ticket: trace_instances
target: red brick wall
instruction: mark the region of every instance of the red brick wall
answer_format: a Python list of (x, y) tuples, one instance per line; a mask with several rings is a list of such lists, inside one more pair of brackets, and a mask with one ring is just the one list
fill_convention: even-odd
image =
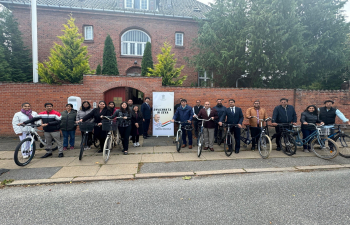
[[(133, 67), (136, 59), (138, 66), (141, 66), (142, 57), (135, 57), (121, 56), (121, 35), (126, 31), (133, 28), (142, 30), (149, 34), (152, 44), (152, 54), (154, 63), (157, 63), (157, 55), (161, 53), (161, 48), (166, 41), (170, 43), (173, 47), (172, 51), (178, 59), (177, 66), (186, 65), (181, 76), (188, 75), (187, 79), (184, 83), (185, 86), (189, 86), (193, 83), (197, 83), (197, 74), (194, 69), (189, 67), (183, 57), (191, 57), (195, 52), (190, 48), (192, 40), (197, 36), (198, 30), (197, 23), (191, 19), (186, 19), (155, 16), (148, 16), (118, 13), (111, 13), (95, 11), (58, 10), (53, 8), (46, 8), (38, 7), (38, 40), (39, 62), (47, 61), (50, 54), (50, 50), (54, 45), (55, 42), (61, 44), (60, 40), (56, 37), (63, 35), (63, 24), (67, 24), (70, 12), (75, 19), (75, 23), (82, 34), (84, 25), (92, 25), (94, 30), (94, 41), (91, 43), (84, 43), (88, 48), (88, 54), (91, 56), (90, 61), (90, 69), (95, 70), (98, 64), (102, 64), (103, 51), (105, 38), (109, 34), (113, 40), (117, 55), (117, 62), (120, 75), (125, 75), (128, 68)], [(25, 45), (31, 48), (31, 25), (30, 8), (27, 6), (16, 6), (11, 9), (19, 24), (19, 28), (22, 33)], [(184, 46), (181, 48), (175, 47), (175, 32), (184, 32)]]
[(236, 100), (236, 106), (241, 107), (244, 112), (253, 105), (253, 101), (257, 99), (261, 100), (261, 106), (267, 109), (269, 116), (271, 116), (275, 106), (279, 104), (280, 98), (285, 97), (289, 99), (289, 104), (294, 105), (297, 112), (298, 118), (300, 118), (300, 114), (309, 104), (315, 104), (319, 107), (323, 106), (324, 100), (331, 99), (335, 101), (335, 106), (341, 110), (347, 117), (350, 117), (350, 96), (349, 91), (309, 91), (281, 89), (248, 89), (226, 88), (202, 88), (180, 87), (163, 87), (161, 78), (135, 77), (121, 77), (101, 76), (88, 75), (84, 77), (83, 84), (75, 85), (63, 85), (31, 84), (7, 83), (0, 83), (0, 103), (2, 106), (0, 113), (0, 136), (4, 136), (14, 135), (11, 123), (14, 114), (20, 110), (22, 102), (30, 102), (33, 110), (39, 112), (44, 111), (44, 102), (52, 102), (56, 111), (64, 111), (68, 96), (80, 96), (83, 101), (97, 102), (104, 99), (104, 92), (116, 87), (129, 87), (137, 89), (143, 92), (145, 97), (152, 97), (152, 92), (161, 92), (163, 91), (175, 93), (175, 101), (181, 97), (187, 99), (190, 106), (194, 105), (196, 100), (200, 99), (204, 105), (204, 101), (210, 101), (212, 107), (215, 105), (216, 99), (220, 98), (224, 99), (223, 104), (228, 107), (228, 101), (231, 97)]

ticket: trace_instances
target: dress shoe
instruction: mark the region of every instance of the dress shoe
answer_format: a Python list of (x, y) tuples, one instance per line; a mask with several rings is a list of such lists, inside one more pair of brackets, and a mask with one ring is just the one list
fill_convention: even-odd
[(60, 157), (58, 158), (64, 157), (63, 153), (59, 153), (58, 157)]
[(104, 150), (99, 150), (98, 153), (102, 153), (103, 151)]
[(254, 146), (250, 148), (252, 149), (250, 150), (254, 151), (255, 150), (255, 146)]
[(213, 152), (215, 150), (213, 148), (209, 148), (211, 149), (209, 150)]
[(209, 147), (204, 147), (204, 150), (207, 150), (208, 148)]
[(147, 139), (147, 136), (143, 136), (144, 139)]
[(149, 135), (147, 135), (147, 137), (152, 137)]
[(239, 153), (239, 149), (238, 152), (236, 149), (235, 152), (237, 154)]
[(192, 149), (192, 145), (188, 145), (190, 146), (187, 148)]
[(184, 144), (183, 143), (182, 148), (185, 148), (186, 146), (186, 144)]
[(276, 151), (281, 151), (281, 149), (282, 148), (278, 147), (277, 146)]
[(124, 151), (124, 155), (128, 155), (128, 151)]
[(53, 153), (46, 153), (45, 155), (40, 158), (46, 158), (53, 155), (51, 154)]

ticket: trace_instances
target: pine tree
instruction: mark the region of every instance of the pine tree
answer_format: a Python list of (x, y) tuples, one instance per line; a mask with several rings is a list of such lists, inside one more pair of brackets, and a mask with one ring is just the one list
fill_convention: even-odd
[(3, 9), (0, 13), (0, 44), (3, 48), (3, 53), (8, 64), (10, 68), (11, 74), (9, 74), (11, 81), (18, 82), (28, 82), (32, 80), (32, 63), (31, 54), (29, 50), (24, 46), (22, 39), (22, 35), (18, 28), (18, 23), (11, 12), (7, 8), (3, 8)]
[(96, 69), (96, 73), (94, 74), (98, 75), (101, 75), (102, 73), (101, 69), (101, 65), (99, 63)]
[(51, 84), (72, 83), (79, 83), (82, 79), (84, 74), (91, 73), (89, 63), (89, 58), (87, 48), (86, 46), (81, 46), (84, 40), (84, 39), (80, 33), (78, 33), (78, 29), (74, 23), (75, 19), (70, 16), (70, 19), (67, 20), (67, 24), (63, 24), (64, 28), (64, 36), (57, 36), (62, 42), (63, 45), (55, 44), (51, 51), (51, 57), (50, 55), (49, 60), (43, 63), (39, 63), (39, 74), (41, 81), (47, 83)]
[(141, 76), (146, 76), (148, 71), (148, 68), (154, 69), (152, 56), (151, 47), (151, 43), (149, 42), (147, 42), (145, 48), (142, 60), (141, 67), (142, 73), (141, 71)]
[(119, 74), (116, 57), (115, 48), (112, 40), (110, 36), (111, 35), (108, 35), (105, 40), (105, 44), (104, 48), (103, 57), (102, 74), (105, 75), (119, 75)]
[(2, 45), (0, 45), (0, 81), (11, 81), (10, 73), (11, 75), (11, 73), (9, 65), (6, 59), (5, 58), (5, 51)]
[(176, 54), (171, 54), (171, 49), (172, 49), (171, 45), (166, 42), (165, 41), (164, 45), (165, 46), (161, 48), (162, 53), (158, 55), (157, 54), (158, 64), (155, 65), (155, 69), (150, 69), (146, 76), (161, 77), (162, 77), (162, 84), (163, 86), (167, 86), (171, 85), (176, 86), (182, 85), (184, 80), (186, 80), (187, 76), (183, 76), (183, 77), (176, 80), (173, 80), (179, 77), (184, 67), (184, 65), (183, 65), (179, 68), (175, 68), (175, 67), (177, 60), (174, 56)]

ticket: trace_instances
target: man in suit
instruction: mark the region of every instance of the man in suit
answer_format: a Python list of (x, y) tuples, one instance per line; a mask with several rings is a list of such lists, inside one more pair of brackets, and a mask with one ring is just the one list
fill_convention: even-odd
[(200, 103), (202, 102), (199, 100), (198, 101), (197, 99), (196, 104), (193, 108), (193, 114), (194, 112), (193, 118), (193, 122), (195, 130), (195, 138), (198, 138), (198, 123), (197, 116), (201, 109), (203, 109), (203, 107)]
[[(241, 108), (235, 107), (235, 100), (230, 98), (229, 103), (230, 107), (226, 108), (223, 115), (221, 117), (219, 121), (219, 125), (221, 126), (225, 119), (227, 124), (237, 124), (237, 126), (235, 127), (231, 127), (230, 130), (233, 135), (234, 133), (235, 143), (235, 153), (238, 154), (240, 149), (240, 136), (242, 125), (242, 124), (244, 117)], [(232, 145), (229, 145), (229, 151), (232, 151)]]
[[(213, 144), (214, 146), (214, 132), (216, 124), (215, 121), (216, 120), (218, 119), (218, 115), (217, 111), (213, 108), (210, 108), (210, 104), (209, 102), (205, 102), (205, 108), (201, 109), (198, 114), (198, 118), (207, 120), (211, 119), (211, 121), (208, 121), (204, 122), (203, 127), (204, 125), (204, 150), (210, 149), (210, 151), (214, 151)], [(200, 126), (202, 122), (203, 121), (199, 121)]]
[(149, 137), (147, 133), (149, 128), (150, 121), (152, 112), (152, 109), (150, 105), (149, 106), (150, 98), (146, 96), (145, 101), (141, 106), (141, 112), (143, 116), (143, 135), (144, 139), (148, 139), (146, 138)]

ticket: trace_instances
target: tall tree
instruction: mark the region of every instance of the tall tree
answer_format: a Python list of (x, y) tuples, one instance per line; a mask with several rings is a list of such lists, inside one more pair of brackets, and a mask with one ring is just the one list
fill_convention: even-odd
[(3, 8), (0, 14), (0, 44), (2, 47), (3, 55), (4, 55), (11, 72), (9, 75), (11, 81), (18, 82), (28, 82), (32, 80), (32, 73), (31, 52), (25, 47), (22, 39), (22, 35), (18, 28), (18, 23), (11, 12), (7, 8)]
[(178, 59), (174, 58), (175, 54), (171, 54), (171, 49), (172, 49), (171, 45), (166, 42), (164, 44), (164, 47), (161, 48), (162, 53), (158, 55), (157, 54), (158, 64), (156, 64), (154, 69), (149, 68), (149, 73), (148, 71), (147, 76), (162, 77), (162, 85), (165, 86), (171, 85), (176, 86), (182, 85), (184, 80), (186, 80), (187, 76), (182, 76), (184, 77), (179, 78), (184, 67), (184, 65), (183, 65), (179, 68), (175, 68), (175, 67), (177, 60)]
[(5, 51), (2, 45), (0, 45), (0, 81), (11, 81), (11, 76), (10, 78), (11, 71), (8, 63), (6, 59), (5, 58)]
[(151, 47), (151, 43), (149, 42), (147, 42), (145, 48), (142, 60), (141, 67), (142, 73), (141, 71), (141, 76), (146, 76), (148, 71), (148, 68), (154, 69), (152, 55)]
[(109, 34), (108, 34), (105, 40), (105, 44), (104, 48), (103, 57), (102, 74), (107, 75), (119, 75), (119, 74), (116, 57), (115, 48), (112, 40)]
[(71, 15), (69, 20), (67, 20), (67, 24), (63, 24), (65, 29), (63, 31), (65, 35), (57, 37), (62, 41), (62, 45), (55, 43), (54, 47), (51, 50), (51, 57), (50, 55), (49, 60), (43, 63), (39, 63), (39, 69), (38, 69), (41, 80), (43, 82), (51, 84), (72, 83), (79, 83), (82, 79), (84, 74), (91, 73), (89, 64), (89, 60), (90, 56), (88, 54), (87, 47), (82, 45), (84, 39), (80, 33), (78, 33), (78, 29), (74, 22), (75, 20)]

